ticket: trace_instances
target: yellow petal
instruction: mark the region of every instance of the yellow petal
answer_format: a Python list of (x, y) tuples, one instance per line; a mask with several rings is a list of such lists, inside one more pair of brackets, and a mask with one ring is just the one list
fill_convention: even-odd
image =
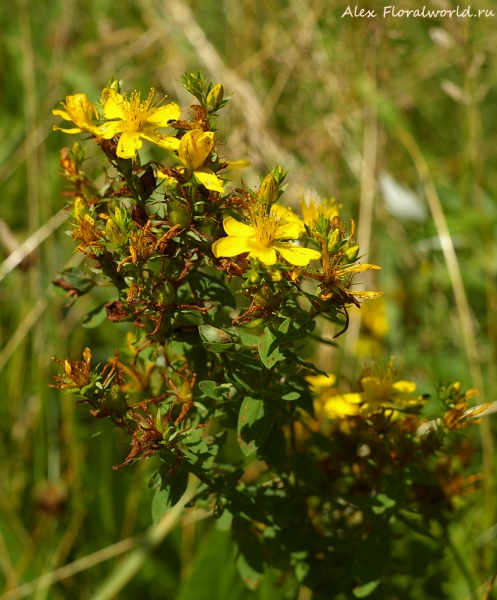
[(165, 136), (153, 129), (148, 127), (143, 129), (141, 135), (143, 138), (148, 140), (167, 150), (173, 151), (178, 149), (180, 142), (177, 138), (170, 136)]
[(414, 392), (416, 389), (416, 383), (405, 380), (401, 380), (394, 383), (393, 383), (392, 387), (398, 392), (402, 393), (407, 394)]
[(137, 150), (141, 148), (142, 144), (139, 133), (134, 131), (126, 131), (122, 133), (118, 143), (116, 154), (121, 158), (127, 159), (128, 158), (133, 158), (136, 154)]
[(350, 294), (356, 297), (361, 298), (366, 300), (370, 300), (378, 298), (383, 295), (383, 292), (367, 291), (358, 291), (348, 290)]
[(54, 124), (53, 129), (54, 131), (59, 130), (66, 133), (73, 134), (82, 133), (82, 129), (79, 128), (67, 129), (62, 128), (55, 125)]
[(330, 418), (342, 418), (348, 416), (353, 416), (358, 414), (360, 409), (358, 405), (361, 401), (360, 394), (342, 394), (329, 397), (324, 404), (323, 409), (325, 414)]
[(196, 179), (208, 189), (219, 192), (220, 193), (224, 193), (224, 189), (222, 186), (220, 181), (214, 173), (209, 169), (205, 167), (201, 168), (194, 169), (194, 174)]
[(65, 109), (73, 122), (81, 127), (87, 126), (92, 127), (92, 118), (94, 117), (98, 119), (98, 113), (94, 105), (90, 102), (85, 94), (76, 94), (71, 96), (67, 96), (66, 99)]
[(275, 264), (277, 261), (277, 257), (275, 249), (272, 247), (261, 246), (254, 242), (252, 249), (249, 256), (255, 258), (259, 260), (264, 264), (269, 266)]
[(299, 225), (295, 222), (290, 222), (292, 223), (287, 223), (279, 225), (278, 226), (275, 233), (274, 239), (298, 239), (300, 233), (300, 229)]
[(204, 132), (198, 129), (187, 132), (181, 140), (178, 150), (179, 157), (182, 163), (189, 168), (194, 170), (202, 166), (207, 158), (214, 145), (213, 136), (214, 132)]
[(128, 120), (126, 114), (123, 110), (125, 103), (123, 96), (111, 89), (105, 88), (102, 94), (102, 103), (105, 119), (119, 119), (124, 121)]
[(156, 109), (152, 113), (147, 119), (147, 123), (150, 123), (158, 127), (162, 128), (169, 127), (169, 122), (178, 120), (181, 113), (181, 109), (176, 103), (172, 102), (164, 106)]
[(252, 244), (250, 239), (246, 237), (228, 236), (229, 237), (222, 238), (214, 242), (212, 246), (212, 250), (215, 257), (233, 257), (243, 253), (248, 252), (252, 249)]
[(236, 170), (250, 167), (252, 164), (251, 162), (244, 160), (240, 160), (236, 161), (226, 161), (228, 166), (228, 169), (232, 170)]
[(255, 233), (252, 227), (246, 224), (242, 223), (238, 221), (232, 217), (226, 217), (223, 222), (223, 227), (226, 233), (231, 236), (248, 237), (253, 238), (255, 237)]
[(318, 392), (322, 390), (333, 386), (336, 382), (336, 378), (333, 373), (328, 376), (324, 375), (309, 375), (304, 378), (309, 383), (311, 387), (314, 392)]
[(67, 112), (59, 109), (54, 109), (53, 111), (52, 109), (52, 114), (62, 117), (65, 120), (71, 121), (72, 120), (70, 116), (69, 116)]
[(311, 260), (319, 259), (321, 255), (318, 251), (293, 245), (288, 243), (280, 242), (272, 242), (272, 247), (278, 250), (278, 251), (285, 260), (291, 264), (299, 266), (307, 266)]
[(124, 123), (121, 121), (114, 121), (108, 122), (103, 124), (98, 127), (94, 128), (95, 134), (104, 139), (110, 139), (122, 131)]
[(357, 273), (362, 272), (368, 270), (381, 270), (381, 267), (373, 264), (357, 264), (359, 265), (352, 266), (339, 270), (337, 273), (338, 276), (341, 276), (346, 273)]

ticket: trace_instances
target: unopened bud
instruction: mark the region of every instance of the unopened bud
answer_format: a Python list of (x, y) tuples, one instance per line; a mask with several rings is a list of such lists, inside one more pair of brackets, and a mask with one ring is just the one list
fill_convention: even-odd
[(194, 170), (202, 166), (214, 146), (213, 132), (205, 132), (199, 129), (195, 129), (187, 132), (180, 141), (178, 152), (179, 157), (182, 163), (190, 169)]
[(160, 304), (164, 306), (172, 306), (176, 299), (176, 292), (174, 287), (170, 281), (166, 281), (163, 286), (159, 287), (154, 291), (153, 295), (156, 301)]
[(202, 239), (199, 243), (199, 247), (204, 250), (211, 248), (213, 240), (208, 238), (214, 238), (216, 234), (217, 225), (212, 219), (207, 218), (202, 221), (196, 226), (198, 232), (203, 235), (208, 236)]
[(282, 275), (280, 270), (275, 269), (273, 270), (269, 270), (269, 273), (272, 281), (274, 282), (278, 282), (282, 280)]
[(357, 258), (359, 251), (359, 245), (356, 245), (349, 247), (345, 252), (348, 262), (354, 262)]
[(254, 284), (260, 281), (260, 277), (259, 273), (255, 272), (256, 271), (252, 272), (249, 278), (250, 283)]
[(269, 204), (273, 204), (278, 198), (279, 189), (276, 181), (272, 174), (268, 174), (264, 179), (260, 187), (259, 194), (262, 201)]
[(116, 384), (111, 386), (110, 395), (106, 401), (106, 406), (111, 410), (119, 413), (123, 413), (127, 410), (128, 406), (125, 393), (122, 390), (119, 385)]
[(183, 403), (188, 403), (192, 401), (193, 397), (193, 395), (192, 390), (190, 385), (186, 380), (182, 385), (179, 391), (178, 398), (179, 401)]
[(71, 151), (75, 157), (79, 159), (80, 158), (84, 157), (84, 149), (79, 142), (74, 142), (72, 146)]
[(263, 307), (271, 304), (273, 300), (273, 295), (271, 291), (265, 286), (258, 289), (254, 295), (254, 299), (259, 306)]
[(337, 253), (339, 249), (342, 240), (341, 236), (341, 232), (339, 228), (335, 228), (329, 237), (328, 242), (328, 250), (331, 255), (333, 255)]
[(224, 90), (223, 85), (219, 83), (213, 87), (207, 96), (206, 102), (207, 108), (209, 112), (215, 112), (220, 106), (223, 100), (224, 96)]
[(120, 82), (117, 80), (112, 80), (108, 87), (110, 89), (118, 93), (120, 93), (120, 87), (121, 89)]
[(84, 201), (81, 197), (78, 196), (75, 201), (74, 206), (74, 216), (77, 220), (78, 219), (86, 212), (86, 205)]
[(116, 223), (112, 218), (108, 218), (106, 224), (106, 234), (109, 240), (113, 243), (124, 244), (126, 241), (126, 235)]
[(179, 225), (184, 229), (190, 225), (191, 221), (191, 215), (187, 209), (185, 203), (175, 200), (169, 200), (167, 205), (168, 215), (172, 226)]

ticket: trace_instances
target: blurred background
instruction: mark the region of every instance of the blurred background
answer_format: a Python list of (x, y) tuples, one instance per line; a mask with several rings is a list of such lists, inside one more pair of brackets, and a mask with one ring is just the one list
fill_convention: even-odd
[[(287, 202), (297, 208), (301, 193), (337, 198), (344, 223), (355, 219), (363, 260), (381, 265), (383, 271), (356, 280), (367, 289), (383, 290), (384, 296), (356, 311), (338, 349), (328, 346), (313, 349), (315, 361), (325, 370), (353, 377), (365, 361), (394, 356), (404, 378), (416, 381), (420, 392), (433, 394), (438, 384), (454, 381), (480, 390), (477, 404), (496, 400), (497, 307), (496, 261), (497, 182), (496, 17), (462, 18), (382, 17), (383, 2), (374, 2), (377, 18), (343, 16), (348, 4), (332, 0), (121, 0), (117, 4), (108, 0), (8, 0), (0, 5), (0, 350), (0, 596), (7, 598), (63, 599), (147, 598), (188, 600), (298, 598), (293, 589), (274, 592), (276, 582), (266, 581), (258, 592), (247, 592), (231, 566), (228, 535), (197, 513), (187, 513), (180, 527), (154, 545), (149, 536), (151, 491), (145, 485), (156, 464), (151, 460), (114, 472), (110, 466), (121, 463), (128, 449), (107, 423), (93, 419), (69, 397), (47, 387), (55, 370), (50, 356), (80, 360), (86, 344), (92, 347), (95, 362), (103, 363), (124, 340), (126, 326), (103, 322), (97, 328), (83, 327), (83, 318), (101, 299), (84, 295), (70, 309), (50, 284), (60, 270), (79, 261), (63, 220), (65, 183), (59, 174), (59, 150), (82, 138), (51, 131), (61, 120), (50, 113), (69, 94), (84, 92), (95, 102), (111, 77), (124, 80), (126, 91), (155, 89), (187, 108), (193, 101), (178, 83), (183, 72), (200, 70), (235, 96), (219, 125), (229, 159), (250, 159), (254, 167), (238, 174), (253, 188), (275, 163), (290, 169)], [(468, 434), (475, 472), (486, 472), (484, 488), (464, 498), (463, 520), (453, 524), (453, 537), (465, 564), (456, 564), (451, 556), (439, 556), (431, 573), (406, 574), (406, 598), (470, 598), (462, 571), (480, 585), (490, 577), (496, 540), (492, 416)], [(443, 596), (430, 596), (428, 578), (444, 577)], [(88, 174), (103, 167), (96, 148), (89, 147)], [(431, 0), (427, 9), (456, 9), (456, 0)], [(139, 567), (131, 581), (122, 574), (130, 566), (122, 556), (134, 556)], [(496, 3), (482, 0), (473, 9), (497, 10)], [(421, 8), (415, 0), (404, 0), (398, 10)], [(323, 325), (322, 335), (330, 339), (334, 332)], [(208, 550), (215, 542), (220, 550), (215, 556)], [(144, 149), (144, 160), (153, 156), (151, 147)]]

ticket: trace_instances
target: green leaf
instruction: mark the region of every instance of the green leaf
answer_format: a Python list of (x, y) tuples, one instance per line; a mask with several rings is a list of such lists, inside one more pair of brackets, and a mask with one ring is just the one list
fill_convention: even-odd
[(357, 598), (364, 598), (368, 596), (375, 591), (379, 584), (380, 584), (381, 580), (375, 580), (377, 581), (372, 581), (362, 586), (353, 589), (353, 595)]
[(300, 398), (301, 394), (298, 392), (292, 391), (294, 392), (290, 392), (282, 396), (282, 399), (286, 401), (294, 401)]
[(314, 319), (310, 318), (307, 313), (297, 313), (297, 314), (287, 318), (281, 324), (278, 329), (278, 336), (281, 343), (285, 343), (294, 341), (305, 338), (314, 330), (316, 323)]
[(73, 267), (62, 270), (59, 277), (52, 281), (52, 286), (53, 284), (58, 292), (59, 289), (61, 294), (66, 294), (67, 292), (71, 292), (75, 293), (79, 296), (83, 295), (90, 291), (95, 285), (95, 281), (87, 275), (78, 267)]
[(159, 524), (162, 515), (175, 505), (181, 498), (186, 490), (188, 482), (188, 473), (182, 470), (176, 469), (171, 476), (168, 471), (159, 471), (155, 479), (154, 485), (156, 488), (152, 503), (152, 518), (155, 525)]
[(306, 361), (300, 357), (295, 353), (287, 349), (283, 350), (283, 358), (291, 362), (295, 362), (306, 368), (311, 370), (319, 374), (329, 376), (326, 372), (319, 369), (312, 363)]
[(83, 327), (88, 328), (94, 328), (98, 326), (106, 319), (107, 315), (105, 303), (99, 305), (87, 313), (83, 319)]
[(260, 358), (267, 369), (271, 369), (277, 362), (285, 359), (285, 356), (279, 351), (277, 338), (266, 326), (264, 335), (258, 346)]
[(198, 328), (201, 337), (203, 341), (208, 343), (225, 344), (230, 344), (234, 342), (234, 341), (230, 334), (229, 334), (222, 329), (217, 328), (210, 325), (200, 325)]
[(263, 573), (258, 571), (252, 567), (246, 559), (245, 555), (241, 554), (238, 558), (236, 562), (236, 566), (241, 577), (243, 581), (249, 590), (255, 591), (257, 589), (261, 579), (262, 579)]
[(238, 391), (232, 384), (228, 383), (224, 383), (220, 385), (213, 381), (202, 381), (199, 383), (199, 387), (203, 393), (209, 397), (215, 400), (230, 400), (235, 397)]
[(211, 276), (205, 273), (196, 272), (195, 279), (190, 279), (190, 283), (197, 292), (200, 298), (212, 300), (219, 303), (220, 305), (232, 308), (236, 308), (236, 300), (232, 293), (225, 284), (221, 282), (219, 278)]
[(384, 494), (380, 492), (375, 498), (375, 500), (381, 503), (381, 506), (372, 506), (372, 509), (375, 514), (380, 514), (384, 513), (387, 509), (392, 508), (396, 505), (396, 502)]
[[(361, 543), (351, 568), (354, 579), (360, 583), (360, 590), (366, 588), (363, 596), (356, 597), (364, 597), (373, 591), (381, 578), (384, 570), (390, 560), (390, 540), (391, 532), (390, 528), (384, 520), (377, 519), (375, 526), (366, 538)], [(377, 584), (369, 590), (368, 586), (374, 583)]]
[(257, 350), (261, 337), (259, 336), (245, 332), (242, 328), (238, 332), (243, 345), (247, 348), (251, 350)]
[(246, 397), (243, 401), (240, 408), (238, 420), (238, 442), (243, 453), (248, 456), (258, 449), (263, 444), (270, 432), (276, 416), (276, 403), (272, 401), (257, 399)]

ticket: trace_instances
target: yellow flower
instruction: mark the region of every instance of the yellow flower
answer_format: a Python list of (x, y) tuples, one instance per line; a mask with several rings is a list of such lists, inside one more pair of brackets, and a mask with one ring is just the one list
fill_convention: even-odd
[(360, 413), (368, 416), (381, 408), (407, 407), (421, 404), (425, 400), (420, 396), (414, 397), (411, 395), (416, 389), (416, 383), (405, 380), (394, 381), (399, 374), (393, 365), (393, 361), (390, 359), (384, 368), (373, 367), (365, 370), (364, 375), (360, 381), (362, 391), (357, 393), (347, 393), (337, 394), (329, 399), (344, 401), (354, 404), (360, 405)]
[(317, 220), (320, 214), (329, 219), (339, 216), (339, 210), (342, 206), (337, 204), (334, 198), (328, 199), (325, 198), (321, 200), (316, 194), (311, 193), (308, 199), (302, 195), (299, 202), (303, 220), (307, 224), (312, 220)]
[(161, 134), (157, 129), (169, 127), (169, 123), (178, 119), (181, 112), (179, 106), (173, 102), (164, 106), (159, 106), (156, 102), (157, 98), (152, 88), (146, 100), (141, 101), (139, 92), (133, 91), (129, 99), (109, 88), (105, 88), (102, 95), (102, 104), (105, 118), (107, 122), (97, 128), (97, 135), (105, 139), (110, 139), (121, 133), (117, 149), (117, 156), (124, 159), (133, 158), (142, 145), (141, 137), (168, 150), (177, 150), (180, 141), (173, 137)]
[(336, 384), (336, 377), (332, 374), (328, 374), (328, 376), (324, 375), (309, 375), (304, 378), (310, 384), (310, 388), (313, 393), (317, 395), (326, 390), (332, 387)]
[(346, 398), (347, 394), (342, 395), (338, 394), (336, 395), (332, 395), (323, 398), (323, 411), (326, 416), (331, 419), (338, 419), (358, 415), (360, 411), (359, 404), (350, 398)]
[(314, 407), (315, 412), (318, 417), (323, 413), (329, 418), (334, 419), (357, 415), (359, 412), (359, 404), (356, 402), (351, 402), (342, 395), (333, 393), (332, 389), (336, 382), (336, 378), (332, 373), (328, 376), (322, 375), (306, 376), (305, 379), (310, 385), (310, 389), (315, 396)]
[(188, 169), (192, 170), (199, 183), (203, 184), (206, 188), (221, 193), (225, 193), (220, 181), (210, 168), (203, 166), (214, 145), (214, 132), (205, 132), (199, 129), (194, 129), (187, 132), (180, 141), (178, 152), (179, 159)]
[(305, 225), (309, 226), (312, 221), (317, 221), (320, 214), (329, 219), (339, 216), (339, 210), (342, 206), (337, 204), (334, 198), (321, 200), (315, 193), (311, 192), (308, 198), (301, 194), (299, 203), (302, 216), (302, 219), (293, 213), (289, 214), (288, 220), (298, 224), (302, 233), (305, 232)]
[(251, 219), (250, 225), (242, 223), (231, 217), (227, 217), (223, 222), (224, 230), (229, 236), (218, 240), (211, 246), (215, 257), (232, 257), (249, 251), (249, 257), (258, 259), (266, 265), (274, 265), (277, 260), (277, 252), (287, 261), (291, 264), (299, 266), (308, 265), (310, 261), (320, 258), (320, 252), (315, 250), (293, 245), (287, 242), (279, 241), (286, 239), (298, 239), (300, 232), (298, 223), (286, 223), (286, 212), (268, 210), (267, 205), (254, 201), (250, 207)]
[(98, 119), (98, 113), (96, 108), (88, 99), (86, 95), (81, 93), (66, 97), (66, 103), (61, 103), (65, 110), (52, 110), (52, 114), (62, 117), (64, 120), (71, 121), (76, 125), (76, 128), (68, 129), (64, 129), (54, 125), (53, 129), (62, 131), (66, 133), (75, 134), (85, 132), (96, 134), (96, 128), (92, 120), (94, 118)]

